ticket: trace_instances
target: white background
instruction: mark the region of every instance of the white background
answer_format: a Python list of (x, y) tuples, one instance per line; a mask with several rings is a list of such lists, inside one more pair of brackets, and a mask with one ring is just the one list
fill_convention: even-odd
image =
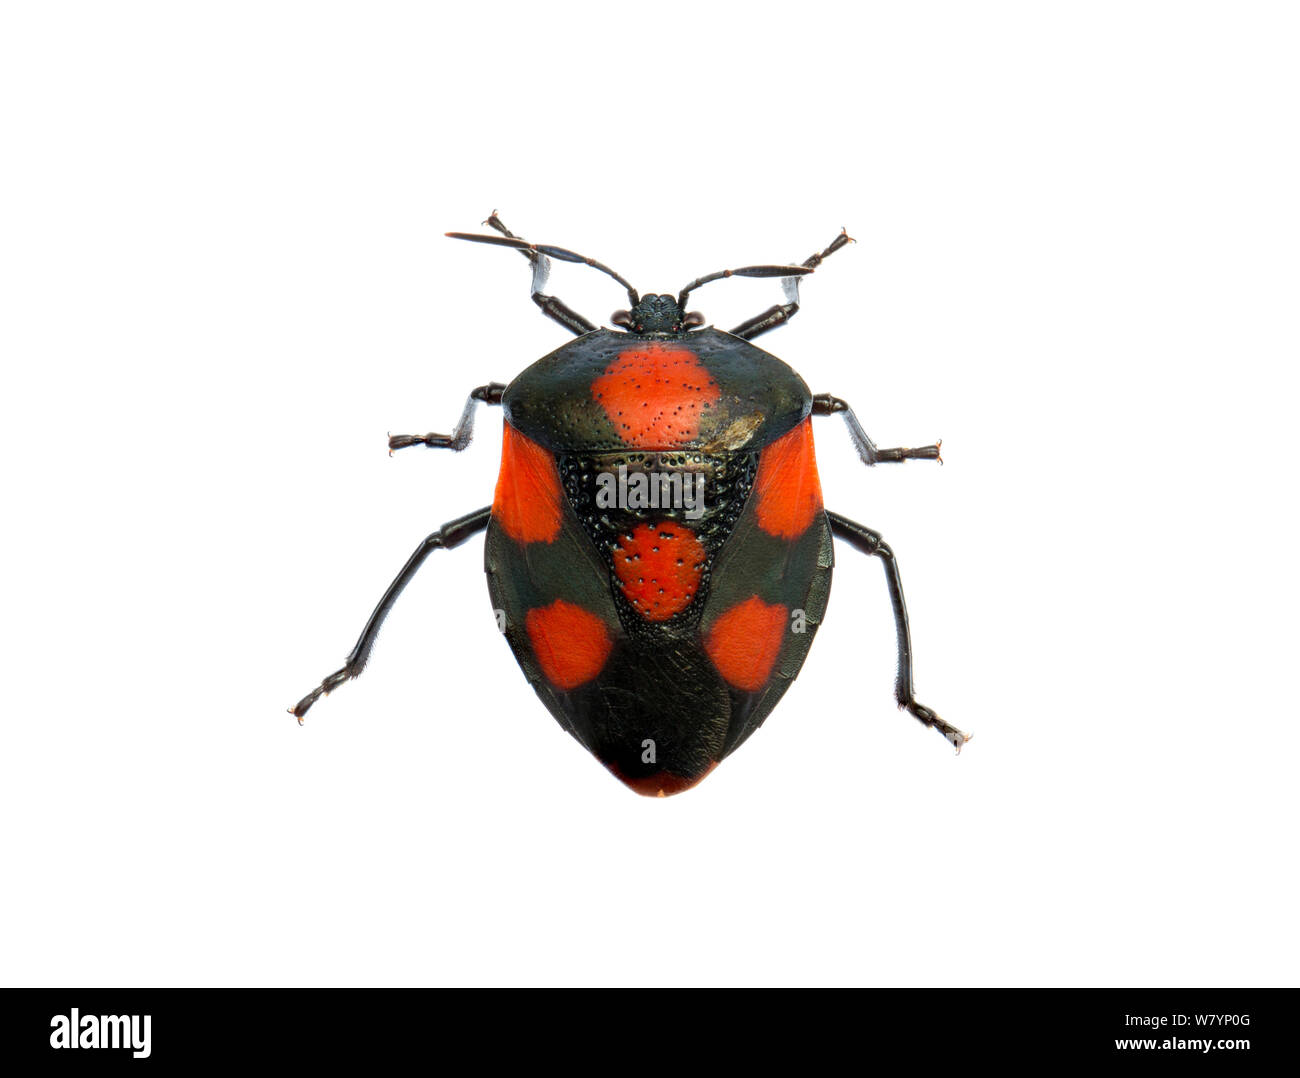
[[(3, 556), (0, 980), (14, 984), (505, 984), (1272, 985), (1297, 983), (1295, 478), (1288, 435), (1295, 418), (1300, 231), (1296, 14), (1287, 4), (6, 4), (0, 29)], [(387, 432), (449, 430), (470, 387), (513, 375), (569, 338), (530, 304), (522, 258), (441, 238), (477, 225), (495, 207), (514, 231), (600, 258), (651, 291), (727, 265), (804, 259), (846, 226), (858, 240), (805, 282), (800, 316), (762, 341), (820, 390), (846, 397), (882, 446), (943, 440), (946, 463), (862, 468), (838, 419), (818, 421), (819, 462), (828, 505), (882, 531), (898, 553), (912, 613), (919, 698), (977, 736), (961, 757), (893, 707), (893, 627), (879, 564), (841, 548), (829, 615), (800, 679), (761, 731), (694, 792), (658, 802), (631, 795), (562, 731), (534, 697), (495, 628), (481, 572), (481, 540), (433, 557), (394, 611), (366, 676), (321, 702), (301, 729), (283, 710), (340, 662), (388, 581), (426, 532), (491, 500), (500, 442), (500, 413), (484, 410), (468, 453), (384, 452)], [(780, 299), (775, 282), (730, 280), (696, 294), (709, 320), (727, 328)], [(552, 290), (597, 322), (625, 302), (617, 286), (583, 267), (556, 266)]]

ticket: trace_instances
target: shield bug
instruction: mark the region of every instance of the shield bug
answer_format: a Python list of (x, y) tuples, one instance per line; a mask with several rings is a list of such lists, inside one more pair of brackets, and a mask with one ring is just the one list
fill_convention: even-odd
[[(567, 249), (528, 242), (510, 232), (495, 213), (485, 222), (495, 234), (448, 233), (452, 238), (513, 249), (532, 264), (532, 301), (577, 338), (534, 363), (507, 385), (494, 382), (473, 389), (453, 433), (390, 436), (390, 451), (419, 445), (460, 451), (468, 447), (478, 404), (502, 406), (505, 418), (502, 462), (492, 504), (446, 524), (423, 540), (379, 602), (345, 664), (290, 710), (301, 720), (317, 699), (362, 672), (388, 610), (428, 556), (485, 531), (485, 571), (500, 627), (524, 673), (551, 714), (614, 775), (640, 794), (666, 796), (696, 784), (759, 727), (799, 672), (826, 609), (833, 567), (832, 538), (881, 560), (896, 622), (898, 664), (895, 693), (899, 706), (961, 748), (969, 737), (914, 699), (908, 621), (896, 558), (879, 533), (824, 508), (813, 444), (812, 418), (839, 413), (864, 464), (940, 459), (938, 446), (877, 449), (846, 402), (829, 394), (813, 394), (793, 368), (750, 342), (798, 313), (800, 280), (852, 240), (844, 233), (799, 265), (755, 265), (698, 276), (676, 294), (641, 294), (610, 267)], [(787, 300), (725, 332), (709, 326), (687, 304), (695, 290), (726, 277), (779, 278)], [(599, 328), (545, 289), (552, 259), (588, 265), (624, 287), (630, 305), (611, 317), (614, 328)]]

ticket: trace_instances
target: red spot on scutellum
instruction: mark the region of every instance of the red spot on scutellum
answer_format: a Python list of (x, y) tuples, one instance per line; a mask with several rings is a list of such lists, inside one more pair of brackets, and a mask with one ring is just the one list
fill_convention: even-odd
[(724, 612), (714, 623), (704, 639), (705, 649), (717, 670), (729, 684), (742, 691), (757, 692), (767, 682), (779, 654), (788, 625), (788, 609), (782, 604), (769, 605), (755, 595)]
[(804, 532), (822, 509), (822, 497), (814, 450), (811, 417), (762, 450), (753, 491), (757, 521), (761, 529), (771, 535), (788, 539), (795, 539)]
[(706, 557), (705, 549), (690, 528), (666, 520), (657, 524), (641, 524), (634, 531), (622, 535), (613, 553), (614, 570), (623, 594), (640, 615), (650, 621), (665, 621), (688, 607), (696, 596)]
[(520, 433), (507, 423), (504, 430), (502, 460), (492, 508), (492, 515), (510, 537), (521, 543), (553, 541), (560, 531), (562, 516), (562, 490), (555, 461), (549, 452)]
[(720, 388), (692, 350), (653, 342), (623, 351), (592, 384), (593, 399), (600, 404), (622, 440), (630, 445), (649, 450), (669, 450), (698, 438), (702, 415), (720, 399)]
[(531, 609), (525, 616), (525, 627), (534, 653), (548, 682), (564, 691), (569, 691), (591, 680), (603, 669), (613, 645), (608, 629), (601, 618), (577, 605), (559, 599), (546, 607)]
[(662, 797), (671, 796), (694, 787), (710, 774), (717, 765), (717, 761), (713, 761), (703, 772), (694, 777), (684, 777), (664, 771), (646, 777), (628, 777), (621, 773), (616, 765), (607, 765), (612, 774), (636, 793), (650, 797)]

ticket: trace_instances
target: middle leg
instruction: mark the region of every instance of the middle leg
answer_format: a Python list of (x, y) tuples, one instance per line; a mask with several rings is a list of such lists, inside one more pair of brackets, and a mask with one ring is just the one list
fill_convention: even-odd
[(812, 416), (842, 414), (856, 450), (863, 463), (870, 466), (883, 462), (899, 462), (911, 459), (936, 460), (943, 464), (940, 454), (941, 440), (937, 440), (935, 444), (918, 448), (898, 448), (878, 449), (865, 431), (847, 402), (830, 394), (816, 394), (813, 399)]
[(416, 445), (423, 445), (433, 448), (448, 448), (457, 452), (462, 451), (471, 443), (474, 415), (478, 404), (500, 405), (506, 388), (505, 384), (493, 382), (471, 391), (459, 421), (451, 435), (432, 433), (421, 435), (389, 435), (389, 452)]

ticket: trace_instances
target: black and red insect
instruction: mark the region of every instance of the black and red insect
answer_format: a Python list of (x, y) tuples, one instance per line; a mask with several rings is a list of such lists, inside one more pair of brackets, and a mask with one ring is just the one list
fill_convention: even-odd
[[(833, 566), (832, 537), (882, 561), (893, 606), (898, 641), (897, 702), (923, 724), (937, 729), (960, 751), (966, 735), (913, 698), (910, 634), (896, 558), (879, 533), (824, 508), (814, 452), (811, 418), (840, 413), (864, 464), (939, 459), (939, 447), (877, 449), (846, 402), (829, 394), (813, 395), (794, 369), (749, 341), (789, 320), (799, 309), (799, 280), (852, 240), (844, 233), (800, 265), (762, 265), (715, 272), (693, 280), (676, 295), (640, 294), (609, 266), (562, 248), (529, 243), (509, 231), (494, 212), (486, 222), (497, 235), (449, 234), (453, 238), (513, 248), (533, 265), (532, 298), (545, 314), (578, 336), (504, 384), (493, 382), (473, 390), (454, 433), (391, 436), (390, 451), (417, 445), (461, 451), (469, 444), (477, 404), (501, 405), (505, 419), (502, 461), (493, 504), (446, 524), (423, 541), (385, 593), (344, 665), (290, 710), (300, 721), (318, 698), (361, 673), (391, 605), (432, 551), (457, 546), (484, 529), (488, 589), (502, 629), (524, 673), (556, 720), (618, 778), (640, 794), (665, 796), (694, 786), (759, 727), (798, 674), (826, 609)], [(786, 300), (727, 332), (705, 326), (702, 314), (686, 311), (691, 293), (707, 283), (730, 277), (781, 278)], [(616, 329), (600, 328), (545, 291), (551, 259), (586, 264), (613, 278), (627, 291), (630, 307), (611, 316)]]

